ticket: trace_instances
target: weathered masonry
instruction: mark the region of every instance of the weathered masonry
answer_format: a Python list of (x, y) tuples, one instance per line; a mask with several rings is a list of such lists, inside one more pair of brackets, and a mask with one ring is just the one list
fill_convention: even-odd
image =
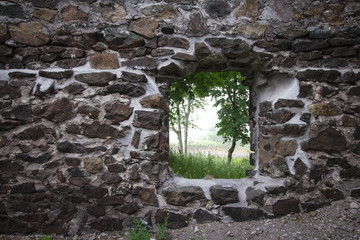
[[(280, 0), (121, 0), (117, 1), (83, 0), (0, 0), (0, 190), (0, 233), (37, 233), (78, 234), (83, 232), (120, 230), (131, 225), (133, 216), (140, 218), (151, 227), (168, 215), (171, 228), (212, 221), (243, 221), (304, 211), (310, 211), (347, 196), (360, 197), (360, 2), (355, 0), (340, 1)], [(251, 159), (257, 170), (257, 175), (241, 180), (189, 180), (173, 175), (168, 166), (168, 90), (173, 82), (195, 72), (237, 70), (247, 77), (246, 83), (251, 91), (250, 122), (253, 153)]]

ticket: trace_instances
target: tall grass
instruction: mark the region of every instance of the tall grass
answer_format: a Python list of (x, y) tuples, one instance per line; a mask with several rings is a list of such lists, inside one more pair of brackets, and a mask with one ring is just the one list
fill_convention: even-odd
[(195, 179), (199, 179), (204, 178), (206, 174), (210, 174), (216, 178), (231, 179), (237, 179), (246, 177), (246, 170), (252, 170), (254, 167), (250, 165), (248, 158), (233, 158), (231, 164), (227, 164), (227, 158), (211, 155), (206, 156), (200, 153), (194, 154), (189, 154), (185, 156), (171, 150), (170, 155), (170, 160), (169, 162), (170, 166), (175, 173), (180, 175), (185, 178)]

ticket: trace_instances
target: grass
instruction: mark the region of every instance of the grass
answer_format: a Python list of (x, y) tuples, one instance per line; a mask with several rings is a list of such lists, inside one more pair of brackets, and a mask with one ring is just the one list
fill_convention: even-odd
[(170, 166), (175, 173), (180, 175), (185, 178), (196, 179), (201, 179), (205, 177), (205, 175), (210, 174), (216, 178), (231, 179), (237, 179), (246, 177), (246, 170), (252, 170), (254, 167), (250, 165), (249, 158), (233, 158), (231, 164), (227, 164), (227, 158), (211, 155), (206, 156), (200, 153), (194, 154), (188, 154), (188, 156), (185, 156), (171, 150), (170, 155), (170, 160), (169, 162)]

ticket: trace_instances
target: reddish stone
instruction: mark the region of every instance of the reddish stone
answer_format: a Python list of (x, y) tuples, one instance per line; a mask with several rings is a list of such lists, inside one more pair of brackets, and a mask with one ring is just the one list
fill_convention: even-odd
[(143, 188), (142, 191), (141, 196), (141, 200), (144, 205), (159, 206), (158, 200), (155, 192), (155, 188)]
[(46, 32), (45, 27), (45, 26), (38, 22), (22, 22), (17, 25), (11, 25), (9, 28), (10, 34), (13, 39), (18, 43), (37, 47), (43, 45), (47, 44), (50, 40), (50, 38)]
[(88, 19), (88, 15), (84, 12), (79, 9), (79, 8), (72, 5), (69, 5), (61, 10), (61, 14), (64, 21), (70, 21), (74, 20), (87, 21)]
[(131, 31), (132, 31), (146, 37), (151, 38), (155, 37), (155, 31), (158, 27), (158, 23), (155, 18), (149, 17), (145, 17), (131, 24), (130, 25), (128, 29)]
[(169, 108), (166, 101), (164, 97), (160, 95), (150, 95), (152, 96), (148, 96), (142, 99), (141, 100), (140, 102), (143, 108), (148, 108), (161, 109), (167, 112), (169, 111)]
[(119, 123), (128, 119), (129, 119), (133, 112), (133, 107), (130, 107), (126, 104), (121, 103), (119, 102), (115, 102), (117, 103), (109, 104), (105, 105), (105, 107), (106, 113), (105, 118), (112, 120), (112, 123), (115, 124), (119, 124)]

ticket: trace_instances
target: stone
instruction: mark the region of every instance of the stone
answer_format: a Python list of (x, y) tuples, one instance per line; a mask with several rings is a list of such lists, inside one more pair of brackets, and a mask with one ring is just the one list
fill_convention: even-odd
[(265, 118), (266, 123), (273, 124), (280, 124), (288, 122), (291, 119), (295, 116), (295, 113), (285, 109), (281, 109), (273, 112), (268, 112), (264, 114), (262, 114)]
[(248, 187), (245, 192), (246, 194), (246, 201), (250, 201), (255, 203), (259, 205), (259, 206), (263, 206), (264, 205), (264, 201), (265, 193), (263, 190), (254, 188), (252, 187)]
[(272, 41), (260, 40), (255, 43), (256, 46), (263, 48), (271, 52), (283, 51), (287, 51), (291, 50), (291, 46), (292, 42), (290, 40), (286, 39), (275, 39)]
[(156, 195), (156, 189), (152, 187), (143, 187), (141, 191), (141, 200), (144, 205), (147, 205), (154, 206), (158, 207), (159, 205), (158, 199)]
[(105, 207), (101, 206), (89, 206), (87, 209), (87, 213), (97, 218), (104, 216), (105, 216)]
[(150, 95), (140, 100), (140, 102), (143, 108), (161, 109), (168, 113), (169, 109), (169, 108), (165, 99), (162, 95)]
[(117, 55), (116, 53), (97, 53), (91, 56), (90, 57), (90, 66), (95, 69), (116, 69), (120, 67), (120, 66)]
[(128, 119), (129, 119), (133, 112), (133, 107), (130, 107), (126, 104), (124, 104), (120, 102), (116, 102), (112, 104), (106, 104), (105, 107), (106, 115), (105, 113), (105, 118), (112, 120), (113, 125), (114, 124), (118, 124)]
[(331, 36), (331, 32), (327, 30), (319, 29), (317, 29), (315, 30), (311, 32), (310, 31), (309, 38), (312, 39), (329, 39)]
[(19, 172), (23, 171), (24, 169), (23, 165), (21, 165), (21, 164), (11, 160), (1, 160), (0, 163), (0, 168), (2, 172), (12, 171)]
[(186, 73), (184, 69), (175, 63), (173, 62), (171, 62), (171, 63), (167, 65), (162, 67), (159, 71), (159, 75), (171, 76), (180, 77), (185, 77)]
[(200, 12), (196, 12), (191, 15), (189, 21), (185, 34), (190, 37), (200, 37), (205, 35), (209, 32), (208, 31), (205, 20), (204, 19)]
[(90, 73), (86, 73), (80, 74), (75, 75), (75, 79), (78, 81), (85, 83), (91, 86), (107, 86), (109, 82), (116, 79), (116, 74), (114, 74), (110, 72), (94, 72)]
[(275, 109), (284, 108), (282, 107), (297, 108), (303, 108), (305, 106), (304, 102), (300, 100), (286, 99), (278, 99), (278, 100), (275, 104)]
[(57, 79), (57, 80), (70, 78), (73, 74), (73, 72), (72, 70), (60, 71), (52, 72), (54, 71), (48, 71), (40, 70), (39, 72), (39, 76), (53, 79)]
[(136, 130), (133, 136), (131, 144), (132, 145), (136, 148), (140, 147), (139, 146), (141, 134), (141, 130)]
[(90, 223), (91, 228), (98, 230), (102, 232), (107, 231), (119, 231), (123, 229), (123, 219), (115, 218), (101, 218), (103, 219), (96, 220)]
[(272, 102), (268, 101), (263, 102), (259, 103), (259, 108), (260, 112), (263, 112), (272, 111)]
[(144, 46), (145, 42), (144, 39), (140, 36), (134, 33), (130, 32), (130, 33), (122, 31), (120, 28), (114, 27), (108, 27), (103, 30), (102, 34), (104, 39), (104, 43), (108, 45), (110, 49), (117, 51), (124, 48), (133, 48), (137, 47)]
[(297, 141), (295, 140), (280, 140), (279, 142), (275, 144), (275, 148), (276, 154), (278, 154), (284, 157), (288, 156), (292, 156), (295, 154), (298, 147)]
[(292, 51), (296, 53), (299, 52), (305, 52), (315, 50), (320, 50), (328, 47), (329, 45), (330, 44), (326, 41), (322, 40), (311, 40), (313, 41), (307, 40), (300, 40), (302, 41), (297, 41), (292, 44)]
[(31, 157), (30, 155), (26, 154), (18, 154), (15, 156), (23, 161), (31, 163), (35, 163), (42, 164), (47, 162), (50, 161), (53, 156), (51, 153), (45, 153), (45, 154), (37, 156), (38, 157)]
[(56, 66), (60, 67), (61, 68), (67, 69), (71, 69), (85, 65), (87, 63), (86, 59), (65, 59), (56, 62)]
[(356, 189), (352, 189), (350, 193), (350, 196), (355, 198), (359, 198), (360, 196), (360, 188), (354, 188)]
[(300, 120), (308, 124), (310, 124), (311, 118), (311, 113), (303, 113), (300, 118)]
[(28, 45), (36, 47), (41, 46), (47, 44), (50, 40), (50, 38), (46, 30), (45, 26), (38, 22), (31, 21), (29, 22), (22, 22), (16, 25), (10, 25), (9, 27), (9, 31), (11, 36), (16, 42), (21, 44)]
[(208, 211), (202, 209), (196, 209), (193, 215), (194, 220), (195, 219), (197, 224), (202, 224), (207, 223), (216, 222), (220, 221), (220, 217), (217, 216)]
[(122, 179), (118, 174), (112, 173), (107, 173), (103, 175), (102, 178), (105, 182), (107, 184), (117, 184), (121, 182), (122, 180)]
[(158, 39), (158, 46), (161, 47), (172, 47), (185, 49), (189, 49), (190, 45), (190, 43), (187, 39), (179, 37), (175, 37), (163, 36)]
[(353, 136), (355, 140), (360, 140), (360, 127), (357, 127), (354, 132)]
[(98, 121), (95, 121), (91, 124), (84, 124), (83, 127), (83, 135), (90, 138), (100, 138), (104, 139), (109, 138), (116, 139), (124, 137), (127, 133), (129, 129), (129, 127), (124, 127), (120, 130), (106, 124), (102, 124)]
[(200, 187), (193, 186), (190, 186), (186, 187), (175, 187), (164, 190), (163, 193), (167, 203), (169, 204), (181, 206), (186, 206), (186, 204), (192, 202), (196, 200), (204, 200), (206, 199), (203, 191)]
[(103, 168), (103, 160), (100, 158), (86, 158), (84, 161), (84, 167), (86, 171), (92, 174), (96, 174), (100, 172)]
[(162, 116), (160, 113), (156, 112), (145, 111), (137, 110), (139, 111), (135, 111), (134, 121), (133, 122), (133, 126), (136, 127), (154, 130), (159, 130), (161, 127), (163, 123)]
[(207, 45), (205, 43), (201, 42), (196, 42), (195, 45), (195, 54), (198, 55), (207, 55), (211, 54), (211, 52)]
[(153, 49), (151, 52), (151, 56), (154, 57), (159, 57), (164, 56), (173, 55), (175, 54), (174, 50), (170, 49)]
[(7, 26), (5, 23), (0, 23), (0, 43), (6, 43), (4, 42), (10, 38), (10, 37)]
[(135, 83), (144, 83), (148, 82), (148, 81), (145, 75), (143, 74), (137, 74), (129, 72), (122, 72), (122, 76), (121, 78), (125, 81)]
[(56, 123), (60, 123), (71, 119), (74, 117), (73, 109), (74, 107), (73, 103), (68, 100), (70, 99), (64, 98), (60, 98), (51, 103), (47, 105), (43, 105), (34, 107), (33, 111), (35, 115), (43, 117), (47, 119)]
[(126, 168), (125, 167), (124, 165), (120, 164), (109, 164), (108, 166), (107, 164), (108, 171), (111, 173), (117, 173), (124, 172)]
[(333, 47), (350, 46), (354, 44), (354, 39), (351, 39), (345, 38), (336, 37), (334, 38), (329, 39), (329, 42), (332, 47)]
[(4, 45), (0, 45), (0, 56), (11, 56), (13, 55), (12, 48), (10, 48)]
[(210, 0), (206, 2), (205, 6), (205, 10), (210, 17), (216, 19), (220, 19), (224, 18), (230, 14), (231, 12), (231, 8), (227, 1), (219, 0)]
[(270, 27), (266, 24), (262, 24), (255, 22), (247, 22), (247, 21), (242, 23), (237, 27), (237, 31), (241, 36), (252, 39), (257, 39), (263, 36), (268, 29)]
[(235, 203), (239, 202), (238, 194), (238, 190), (235, 189), (230, 187), (224, 187), (219, 185), (215, 185), (210, 187), (210, 191), (211, 197), (214, 202), (218, 204), (223, 205), (231, 203)]
[(236, 222), (246, 221), (257, 220), (261, 219), (266, 218), (267, 214), (262, 210), (260, 209), (243, 207), (231, 206), (225, 206), (221, 208), (227, 216), (228, 215)]
[(101, 13), (101, 17), (111, 20), (112, 22), (116, 22), (122, 20), (126, 17), (127, 13), (125, 8), (123, 6), (116, 3), (114, 4), (104, 5), (100, 5), (101, 8), (102, 6)]
[(276, 35), (280, 38), (284, 38), (286, 39), (293, 40), (297, 38), (301, 38), (306, 36), (307, 34), (308, 36), (308, 32), (305, 28), (301, 27), (297, 27), (296, 25), (288, 23), (288, 24), (286, 23), (281, 26), (278, 27), (273, 30), (275, 35)]
[(308, 168), (306, 164), (299, 158), (297, 158), (294, 164), (294, 167), (296, 176), (302, 176), (307, 172)]
[(35, 7), (46, 8), (52, 9), (56, 9), (58, 2), (60, 2), (60, 0), (29, 0), (29, 2), (31, 2)]
[(60, 142), (57, 144), (57, 148), (60, 152), (69, 153), (84, 153), (86, 152), (86, 148), (81, 144), (77, 143), (71, 143), (68, 141), (63, 141), (65, 142)]
[(121, 212), (127, 213), (128, 214), (132, 214), (138, 211), (140, 208), (137, 203), (137, 202), (134, 201), (129, 203), (125, 202), (122, 206), (115, 208)]
[(173, 59), (185, 61), (196, 61), (197, 59), (197, 57), (189, 54), (183, 53), (176, 53), (175, 55), (171, 57)]
[(90, 179), (86, 178), (79, 176), (81, 177), (70, 177), (69, 179), (69, 183), (79, 187), (83, 187), (89, 184), (90, 183)]
[(333, 127), (329, 127), (322, 130), (320, 131), (314, 136), (304, 143), (302, 147), (304, 151), (312, 150), (319, 151), (329, 152), (330, 153), (335, 152), (339, 152), (346, 149), (347, 145), (347, 142), (345, 137), (342, 131)]
[(284, 157), (277, 155), (273, 157), (272, 156), (270, 161), (265, 163), (263, 166), (263, 170), (271, 174), (271, 176), (276, 178), (285, 176), (290, 173), (289, 168), (286, 160)]
[(143, 70), (153, 70), (157, 69), (158, 63), (155, 59), (146, 57), (142, 57), (144, 58), (138, 58), (136, 59), (123, 62), (122, 63), (123, 66), (126, 66), (131, 68), (135, 68)]
[(312, 98), (313, 94), (313, 86), (311, 84), (307, 84), (302, 82), (300, 82), (300, 88), (298, 96), (300, 98)]
[(291, 198), (281, 198), (276, 200), (273, 204), (273, 213), (278, 216), (285, 215), (291, 213), (299, 213), (300, 211), (299, 205), (300, 201), (298, 199), (290, 197)]
[(167, 219), (168, 227), (171, 229), (176, 229), (185, 227), (189, 225), (189, 217), (188, 215), (172, 212), (168, 210), (164, 209), (158, 209), (155, 214), (155, 222), (161, 224), (163, 224), (165, 220), (166, 217)]
[(332, 26), (340, 26), (345, 24), (347, 18), (346, 15), (342, 14), (339, 14), (339, 12), (330, 10), (328, 10), (323, 12), (323, 15), (326, 20)]
[(23, 183), (15, 185), (12, 187), (10, 192), (11, 194), (15, 194), (22, 193), (22, 194), (27, 193), (34, 193), (36, 192), (35, 183), (33, 182), (25, 182), (27, 183)]
[(120, 205), (122, 205), (125, 201), (124, 197), (122, 196), (109, 196), (105, 198), (101, 198), (103, 199), (99, 200), (99, 204), (103, 206)]
[(335, 188), (328, 188), (321, 190), (321, 191), (325, 197), (325, 198), (330, 199), (336, 200), (340, 200), (345, 198), (345, 194), (340, 190)]
[(245, 0), (243, 4), (234, 14), (236, 18), (244, 17), (248, 17), (251, 18), (256, 21), (261, 14), (261, 7), (258, 1), (249, 0)]
[(85, 115), (92, 119), (98, 119), (99, 113), (100, 115), (100, 110), (94, 107), (87, 105), (80, 105), (78, 109), (78, 113), (83, 114), (81, 115)]
[(355, 87), (350, 87), (347, 93), (348, 96), (351, 96), (360, 97), (360, 87), (358, 86), (353, 86)]
[(35, 8), (33, 14), (34, 17), (45, 21), (51, 22), (53, 21), (55, 16), (58, 12), (56, 10), (52, 10), (43, 8)]
[(176, 11), (172, 5), (168, 4), (160, 4), (158, 5), (152, 5), (145, 7), (141, 9), (141, 13), (145, 15), (146, 16), (151, 16), (156, 18), (165, 19), (171, 19), (173, 18)]
[(268, 135), (268, 134), (273, 135), (291, 136), (294, 137), (302, 136), (306, 133), (307, 127), (307, 125), (301, 124), (284, 124), (282, 125), (275, 125), (265, 126), (261, 126), (261, 129), (260, 129), (262, 133)]
[(76, 95), (79, 94), (85, 90), (85, 87), (82, 85), (78, 83), (73, 83), (69, 84), (66, 88), (65, 86), (65, 89), (68, 93)]
[(338, 103), (330, 102), (318, 102), (320, 103), (315, 103), (308, 106), (309, 111), (316, 117), (321, 116), (331, 116), (338, 115), (342, 114), (342, 110)]
[(222, 53), (226, 56), (233, 58), (246, 56), (250, 53), (251, 49), (250, 45), (248, 43), (241, 39), (232, 40), (224, 38), (206, 38), (205, 40), (210, 46), (222, 49)]
[(77, 7), (76, 7), (72, 5), (68, 5), (68, 6), (62, 9), (61, 8), (61, 13), (62, 17), (65, 22), (70, 21), (76, 20), (83, 21), (87, 21), (88, 19), (88, 15)]
[(128, 29), (140, 35), (144, 36), (148, 38), (154, 38), (155, 36), (155, 31), (158, 27), (159, 26), (157, 20), (151, 17), (143, 17), (145, 18), (141, 18), (141, 19), (131, 23)]
[(25, 15), (23, 10), (20, 5), (16, 4), (5, 4), (7, 5), (2, 5), (0, 9), (0, 16), (4, 16), (12, 18), (25, 18)]
[(71, 166), (79, 166), (81, 162), (81, 160), (77, 158), (73, 158), (70, 157), (66, 158), (65, 157), (64, 161), (66, 165)]
[(139, 86), (129, 83), (118, 83), (120, 84), (116, 84), (108, 86), (105, 90), (101, 90), (99, 93), (99, 95), (107, 95), (117, 93), (124, 95), (127, 95), (133, 97), (137, 97), (141, 96), (145, 94), (145, 90), (143, 87)]
[(82, 193), (88, 197), (88, 198), (92, 198), (101, 199), (108, 193), (108, 190), (106, 188), (98, 187), (91, 185), (87, 185), (83, 188), (82, 189)]
[(45, 127), (41, 125), (37, 125), (37, 126), (27, 128), (20, 132), (16, 135), (16, 138), (18, 138), (21, 140), (31, 140), (35, 141), (45, 137), (52, 138), (50, 137), (56, 138), (56, 132), (54, 129), (48, 128)]
[(13, 107), (11, 110), (3, 112), (1, 114), (4, 119), (14, 120), (20, 124), (30, 123), (33, 121), (33, 117), (32, 116), (33, 112), (30, 105), (20, 105)]
[(357, 55), (356, 50), (352, 47), (342, 47), (340, 48), (335, 48), (333, 52), (331, 54), (332, 57), (353, 57)]

